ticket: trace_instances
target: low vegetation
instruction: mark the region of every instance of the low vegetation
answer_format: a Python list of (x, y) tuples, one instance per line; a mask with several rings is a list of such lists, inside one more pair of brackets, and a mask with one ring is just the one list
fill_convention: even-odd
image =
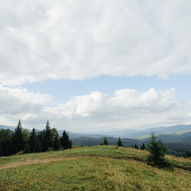
[(141, 190), (178, 190), (176, 191), (185, 190), (190, 190), (191, 174), (191, 159), (166, 155), (166, 158), (173, 163), (175, 168), (174, 171), (169, 171), (162, 169), (155, 168), (146, 164), (147, 157), (150, 152), (143, 150), (139, 150), (132, 148), (127, 148), (112, 146), (97, 146), (93, 147), (76, 147), (73, 149), (62, 151), (53, 151), (41, 153), (33, 153), (21, 155), (17, 155), (6, 157), (0, 157), (0, 191), (13, 190), (70, 190), (132, 190), (136, 191)]

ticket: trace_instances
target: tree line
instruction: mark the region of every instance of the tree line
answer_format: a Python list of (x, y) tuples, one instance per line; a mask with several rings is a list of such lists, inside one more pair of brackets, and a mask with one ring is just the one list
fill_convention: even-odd
[(0, 129), (0, 156), (7, 156), (19, 153), (19, 152), (24, 153), (32, 153), (45, 152), (51, 150), (58, 150), (63, 149), (61, 150), (70, 149), (72, 146), (72, 142), (69, 138), (69, 137), (68, 133), (66, 133), (65, 129), (60, 137), (56, 129), (57, 128), (50, 128), (50, 126), (49, 121), (47, 121), (45, 129), (41, 131), (36, 131), (34, 127), (30, 133), (28, 130), (22, 128), (22, 124), (20, 119), (18, 123), (18, 124), (14, 131), (13, 131), (9, 129)]
[[(107, 137), (104, 137), (104, 139), (101, 143), (100, 145), (109, 145), (109, 143)], [(123, 147), (122, 139), (119, 137), (117, 142), (117, 146), (122, 147)], [(140, 148), (140, 150), (145, 150), (146, 148), (145, 144), (143, 143)], [(132, 148), (139, 149), (138, 145), (136, 144), (135, 144), (131, 146)]]

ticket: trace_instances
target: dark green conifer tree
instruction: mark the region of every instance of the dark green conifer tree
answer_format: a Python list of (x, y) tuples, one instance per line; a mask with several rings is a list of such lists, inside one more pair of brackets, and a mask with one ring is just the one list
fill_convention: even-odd
[(135, 149), (139, 149), (138, 145), (136, 143), (134, 146)]
[(12, 146), (13, 148), (12, 141), (14, 132), (9, 129), (0, 129), (0, 138), (1, 146), (3, 151), (2, 156), (7, 156), (12, 154), (13, 152)]
[(31, 153), (30, 148), (28, 142), (25, 144), (24, 153)]
[(22, 135), (22, 127), (21, 120), (19, 120), (17, 127), (15, 129), (13, 137), (12, 142), (13, 153), (16, 153), (20, 151), (24, 150), (25, 145), (23, 133)]
[(3, 146), (2, 148), (2, 143), (0, 141), (0, 156), (3, 156), (4, 155)]
[(121, 138), (119, 137), (117, 144), (117, 146), (122, 147), (123, 146)]
[(69, 138), (68, 133), (67, 134), (65, 130), (64, 130), (62, 135), (60, 139), (60, 143), (63, 148), (64, 149), (68, 149), (72, 148), (72, 142)]
[(107, 137), (104, 137), (103, 145), (108, 145), (108, 142)]
[(160, 140), (157, 140), (156, 136), (153, 134), (152, 133), (150, 140), (147, 145), (146, 147), (147, 149), (150, 153), (147, 158), (147, 164), (160, 168), (166, 168), (172, 170), (173, 170), (173, 168), (172, 164), (169, 160), (165, 158), (165, 154), (167, 153), (167, 149)]
[(46, 126), (45, 133), (44, 131), (45, 135), (44, 133), (43, 144), (43, 152), (45, 152), (49, 149), (52, 148), (53, 144), (53, 138), (50, 127), (49, 122), (50, 121), (47, 121)]
[(186, 152), (186, 156), (187, 158), (191, 157), (191, 152), (187, 151)]
[(35, 128), (33, 128), (31, 133), (30, 134), (28, 143), (29, 145), (30, 152), (33, 153), (34, 151), (34, 149), (36, 141), (36, 135)]
[(54, 150), (59, 150), (60, 148), (60, 143), (59, 136), (57, 134), (54, 138), (53, 146)]
[(133, 147), (131, 148), (139, 149), (138, 145), (137, 144), (135, 144), (131, 146)]
[(146, 150), (144, 149), (146, 148), (144, 143), (143, 143), (140, 149), (142, 150)]
[(41, 141), (37, 138), (34, 148), (34, 152), (37, 153), (42, 151), (42, 148)]
[(69, 138), (68, 148), (71, 149), (72, 147), (72, 142)]

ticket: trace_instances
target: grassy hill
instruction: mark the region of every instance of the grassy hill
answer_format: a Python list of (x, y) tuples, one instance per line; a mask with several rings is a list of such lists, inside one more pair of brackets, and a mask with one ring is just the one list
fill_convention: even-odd
[(163, 190), (176, 190), (178, 191), (183, 190), (187, 191), (191, 190), (191, 159), (179, 158), (172, 156), (165, 156), (174, 163), (175, 169), (173, 172), (155, 168), (148, 166), (145, 162), (148, 152), (146, 151), (142, 151), (131, 148), (117, 148), (113, 146), (95, 146), (91, 147), (75, 148), (70, 150), (53, 152), (40, 153), (34, 154), (16, 155), (8, 157), (0, 157), (0, 191), (9, 190), (55, 190), (53, 191), (60, 190), (97, 190), (95, 191), (103, 190), (129, 190), (134, 191), (143, 190), (154, 190), (158, 191)]

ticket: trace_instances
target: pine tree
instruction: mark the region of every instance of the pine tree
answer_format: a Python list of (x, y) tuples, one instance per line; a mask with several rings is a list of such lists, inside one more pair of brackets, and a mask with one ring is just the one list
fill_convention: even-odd
[(30, 132), (29, 142), (28, 140), (29, 144), (29, 148), (31, 153), (35, 152), (34, 151), (34, 149), (36, 141), (36, 135), (35, 128), (33, 128), (31, 134)]
[(13, 145), (12, 144), (13, 136), (14, 132), (9, 129), (0, 129), (0, 140), (2, 149), (1, 153), (3, 150), (2, 156), (7, 156), (12, 154), (13, 152), (13, 148), (12, 150)]
[(139, 148), (137, 144), (135, 144), (135, 149), (139, 149)]
[(139, 149), (137, 144), (133, 144), (135, 145), (132, 145), (132, 148)]
[(69, 146), (68, 148), (71, 149), (72, 147), (72, 141), (69, 139), (68, 147)]
[(54, 138), (53, 146), (54, 150), (59, 150), (60, 149), (60, 145), (59, 136), (57, 134)]
[(108, 145), (108, 141), (106, 137), (104, 137), (103, 145)]
[(145, 144), (143, 143), (140, 149), (143, 150), (145, 150)]
[(2, 148), (2, 143), (0, 141), (0, 156), (3, 156), (4, 155), (3, 146)]
[(22, 132), (22, 127), (21, 120), (19, 120), (17, 127), (16, 126), (12, 141), (13, 151), (13, 153), (16, 153), (20, 151), (24, 150), (25, 145), (24, 138)]
[(191, 152), (187, 151), (186, 152), (186, 156), (187, 158), (191, 157)]
[(46, 124), (46, 129), (44, 133), (46, 134), (44, 134), (43, 143), (43, 152), (45, 152), (50, 148), (53, 146), (53, 138), (50, 127), (49, 122), (48, 120)]
[(152, 165), (150, 166), (155, 166), (159, 168), (166, 168), (168, 169), (173, 170), (172, 164), (169, 160), (165, 158), (165, 154), (167, 153), (167, 149), (160, 140), (157, 140), (156, 136), (153, 134), (152, 134), (149, 142), (146, 147), (147, 149), (150, 153), (147, 158), (147, 164)]
[(37, 138), (34, 148), (34, 152), (37, 153), (42, 151), (42, 146), (40, 140)]
[(123, 146), (121, 138), (119, 137), (117, 144), (117, 146), (122, 147)]
[(64, 130), (62, 135), (60, 139), (60, 143), (63, 148), (64, 149), (68, 149), (72, 148), (72, 142), (69, 138), (68, 133), (67, 134), (65, 130)]
[(29, 146), (29, 144), (27, 143), (25, 144), (24, 153), (30, 153), (31, 152)]

